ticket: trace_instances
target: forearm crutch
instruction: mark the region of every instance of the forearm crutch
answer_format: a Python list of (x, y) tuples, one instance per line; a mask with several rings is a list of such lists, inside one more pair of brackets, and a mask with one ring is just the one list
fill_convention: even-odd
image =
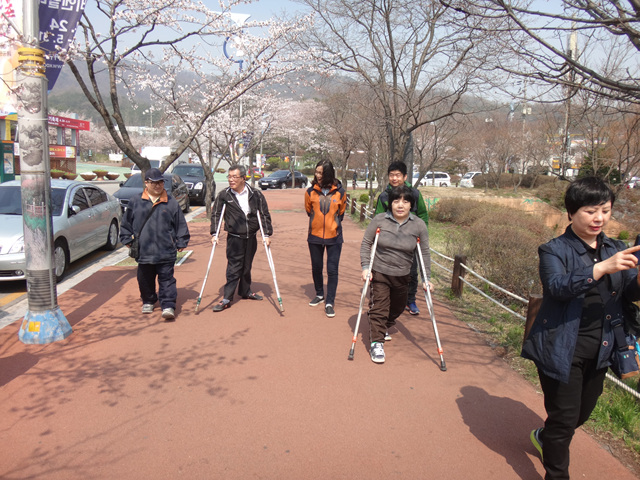
[(198, 312), (201, 301), (207, 280), (209, 272), (212, 262), (216, 246), (218, 242), (219, 238), (219, 234), (225, 211), (226, 207), (226, 203), (224, 203), (221, 211), (220, 216), (215, 235), (216, 241), (212, 246), (211, 252), (206, 272), (203, 283), (196, 305), (195, 309), (195, 313)]
[(423, 283), (427, 284), (427, 288), (425, 291), (425, 298), (431, 319), (437, 344), (438, 352), (440, 356), (440, 369), (445, 372), (447, 369), (443, 355), (443, 351), (440, 340), (434, 314), (434, 309), (431, 295), (428, 283), (425, 266), (421, 249), (420, 248), (420, 240), (418, 237), (417, 242), (417, 250), (419, 259)]
[(283, 314), (284, 310), (283, 303), (280, 294), (277, 283), (274, 262), (271, 253), (270, 248), (267, 244), (265, 236), (261, 219), (261, 212), (257, 211), (257, 217), (259, 225), (262, 238), (262, 242), (264, 246), (266, 253), (270, 269), (271, 269), (274, 285), (280, 310)]
[(380, 232), (380, 228), (377, 228), (374, 240), (371, 251), (370, 260), (368, 268), (368, 272), (362, 292), (360, 302), (359, 309), (352, 339), (352, 343), (349, 351), (348, 360), (353, 360), (354, 357), (355, 347), (357, 340), (357, 336), (365, 299), (367, 293), (371, 275), (371, 271), (372, 267), (378, 240)]

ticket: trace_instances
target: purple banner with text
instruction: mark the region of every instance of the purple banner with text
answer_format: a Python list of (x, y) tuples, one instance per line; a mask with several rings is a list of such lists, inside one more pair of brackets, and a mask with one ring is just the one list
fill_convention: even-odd
[(83, 13), (87, 0), (40, 0), (39, 9), (40, 39), (40, 46), (46, 53), (46, 74), (48, 81), (48, 90), (52, 90), (64, 63), (59, 59), (57, 52), (59, 48), (66, 49), (73, 39), (75, 35), (77, 25)]

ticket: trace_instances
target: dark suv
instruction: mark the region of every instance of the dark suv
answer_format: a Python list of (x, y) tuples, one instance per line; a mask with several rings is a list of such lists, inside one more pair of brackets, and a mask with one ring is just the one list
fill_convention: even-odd
[(202, 205), (206, 203), (210, 189), (207, 185), (204, 169), (200, 164), (181, 164), (174, 167), (172, 173), (179, 175), (187, 186), (189, 190), (189, 201)]
[[(189, 212), (190, 204), (187, 186), (178, 175), (171, 173), (163, 173), (165, 188), (170, 195), (175, 198), (184, 213)], [(124, 182), (120, 182), (120, 189), (113, 194), (119, 201), (123, 211), (126, 209), (130, 199), (135, 195), (139, 195), (143, 192), (145, 187), (141, 174), (134, 174)]]
[[(287, 170), (278, 170), (269, 175), (268, 177), (260, 179), (258, 183), (261, 189), (264, 190), (271, 188), (275, 189), (277, 188), (284, 189), (292, 187), (292, 182), (291, 171)], [(306, 188), (309, 179), (300, 172), (296, 171), (294, 172), (295, 178), (295, 188)]]

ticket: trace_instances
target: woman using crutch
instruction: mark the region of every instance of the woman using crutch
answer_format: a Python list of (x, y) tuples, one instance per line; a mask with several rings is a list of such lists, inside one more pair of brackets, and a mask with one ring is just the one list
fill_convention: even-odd
[[(363, 282), (370, 274), (370, 300), (368, 313), (370, 329), (370, 352), (371, 360), (376, 363), (385, 363), (384, 342), (392, 339), (387, 332), (404, 310), (407, 300), (411, 266), (418, 239), (421, 252), (426, 263), (425, 267), (427, 276), (430, 276), (430, 258), (428, 232), (425, 223), (410, 212), (415, 200), (410, 187), (402, 185), (392, 189), (389, 195), (389, 211), (376, 215), (365, 232), (360, 251)], [(369, 273), (369, 265), (371, 250), (378, 228), (380, 231), (372, 268)], [(431, 282), (423, 283), (423, 288), (433, 290)]]

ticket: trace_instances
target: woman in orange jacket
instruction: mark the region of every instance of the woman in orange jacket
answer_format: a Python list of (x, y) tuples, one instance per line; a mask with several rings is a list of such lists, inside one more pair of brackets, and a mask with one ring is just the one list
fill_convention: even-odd
[[(329, 317), (335, 317), (334, 304), (338, 281), (338, 269), (343, 241), (342, 230), (342, 223), (346, 207), (346, 194), (339, 180), (336, 179), (334, 167), (329, 160), (321, 160), (316, 166), (314, 177), (309, 188), (305, 191), (305, 208), (309, 218), (308, 242), (312, 267), (312, 274), (316, 296), (308, 305), (315, 306), (325, 302), (325, 314)], [(323, 284), (323, 259), (325, 249), (327, 253), (327, 294), (325, 299)]]

